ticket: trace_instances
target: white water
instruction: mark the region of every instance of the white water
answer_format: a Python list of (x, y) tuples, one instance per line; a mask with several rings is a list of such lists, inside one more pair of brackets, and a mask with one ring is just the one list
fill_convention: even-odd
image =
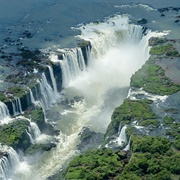
[(27, 133), (29, 137), (32, 144), (35, 144), (36, 143), (38, 138), (41, 136), (41, 132), (39, 128), (36, 123), (35, 123), (31, 121), (30, 122), (30, 127), (29, 125)]
[(16, 116), (20, 114), (23, 114), (21, 102), (19, 97), (15, 97), (14, 100), (11, 100), (13, 109), (13, 115)]
[(117, 139), (119, 146), (124, 146), (127, 142), (126, 132), (127, 126), (123, 126), (123, 127), (120, 132), (119, 137)]
[(118, 137), (112, 140), (110, 140), (108, 144), (107, 143), (105, 147), (115, 148), (114, 147), (124, 148), (124, 150), (128, 150), (129, 147), (130, 149), (130, 141), (127, 145), (127, 140), (126, 131), (127, 127), (126, 125), (124, 126), (123, 127), (119, 129), (118, 135), (119, 135)]
[(34, 97), (31, 89), (29, 87), (28, 89), (30, 93), (30, 98), (32, 103), (35, 104), (37, 104), (35, 102), (35, 98)]
[(59, 95), (58, 93), (56, 81), (54, 75), (53, 70), (51, 66), (48, 66), (48, 67), (50, 74), (51, 79), (53, 87), (53, 88), (54, 95), (57, 99)]
[[(76, 96), (84, 96), (83, 100), (74, 103), (70, 105), (65, 110), (63, 105), (59, 104), (55, 104), (51, 109), (52, 113), (48, 110), (49, 116), (52, 120), (56, 121), (57, 125), (62, 133), (58, 136), (59, 140), (57, 147), (48, 152), (44, 153), (37, 164), (32, 165), (31, 170), (32, 172), (28, 179), (29, 180), (33, 178), (38, 180), (42, 180), (53, 174), (65, 164), (72, 156), (77, 154), (76, 146), (78, 142), (78, 135), (83, 126), (90, 126), (92, 130), (104, 132), (109, 124), (112, 113), (115, 107), (119, 106), (127, 95), (131, 75), (143, 65), (149, 56), (148, 38), (158, 35), (158, 33), (148, 31), (146, 36), (143, 36), (142, 31), (142, 27), (129, 24), (127, 16), (116, 16), (116, 17), (109, 19), (102, 23), (96, 24), (91, 23), (87, 25), (79, 27), (81, 31), (80, 38), (91, 41), (92, 47), (89, 58), (89, 65), (86, 71), (80, 67), (76, 56), (78, 52), (74, 49), (63, 56), (63, 60), (58, 60), (56, 56), (54, 56), (56, 61), (59, 61), (63, 72), (63, 85), (65, 88), (62, 93), (63, 97), (70, 99)], [(41, 80), (41, 92), (46, 109), (49, 109), (52, 102), (49, 100), (51, 96), (50, 90), (53, 92), (52, 88), (48, 86), (47, 80), (45, 84)], [(123, 141), (127, 141), (125, 138), (125, 127), (123, 127), (118, 138), (119, 144)]]
[(30, 97), (31, 101), (34, 105), (39, 106), (43, 108), (42, 103), (40, 101), (36, 101), (33, 94), (31, 89), (29, 87), (28, 89), (30, 93)]
[(129, 140), (132, 138), (129, 138), (128, 144), (126, 146), (123, 150), (125, 151), (129, 151), (130, 149), (130, 145), (131, 141)]
[(154, 102), (158, 108), (159, 104), (163, 104), (165, 102), (168, 97), (168, 95), (166, 95), (162, 96), (149, 93), (143, 90), (143, 88), (139, 88), (141, 89), (137, 89), (135, 90), (129, 89), (128, 98), (130, 98), (132, 100), (138, 100), (136, 97), (136, 95), (140, 94), (142, 95), (147, 99), (154, 101)]
[(52, 140), (52, 137), (48, 135), (44, 134), (42, 134), (39, 128), (35, 122), (30, 121), (30, 127), (29, 131), (31, 135), (32, 139), (32, 144), (39, 143), (47, 143), (51, 138)]
[(38, 80), (40, 87), (40, 92), (42, 96), (42, 97), (41, 101), (43, 105), (43, 109), (48, 110), (52, 104), (56, 102), (56, 98), (52, 89), (48, 82), (44, 73), (42, 75), (42, 79), (40, 80)]
[(0, 101), (0, 124), (8, 123), (10, 119), (10, 116), (9, 111), (7, 107), (4, 103)]
[(63, 86), (63, 87), (67, 87), (67, 85), (79, 76), (82, 72), (86, 70), (86, 67), (84, 58), (82, 52), (80, 48), (74, 48), (69, 51), (65, 52), (66, 53), (61, 56), (63, 56), (63, 60), (59, 60), (56, 55), (52, 54), (51, 59), (50, 57), (51, 61), (61, 64), (60, 65), (62, 70)]
[(12, 148), (5, 145), (1, 145), (0, 143), (0, 153), (6, 154), (7, 155), (2, 155), (2, 157), (0, 157), (0, 179), (2, 180), (6, 180), (8, 179), (15, 168), (20, 162), (19, 163), (19, 158), (15, 150)]

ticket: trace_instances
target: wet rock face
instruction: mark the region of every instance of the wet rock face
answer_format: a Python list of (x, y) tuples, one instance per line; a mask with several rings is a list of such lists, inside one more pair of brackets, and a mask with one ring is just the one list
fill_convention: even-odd
[(59, 92), (62, 90), (62, 71), (60, 66), (55, 64), (52, 64), (53, 71), (55, 76), (56, 82), (59, 82), (57, 84), (57, 88)]
[(104, 139), (104, 134), (99, 132), (98, 133), (90, 130), (88, 127), (84, 127), (81, 133), (79, 134), (80, 136), (81, 143), (77, 146), (78, 150), (82, 151), (80, 152), (85, 152), (87, 150), (91, 149), (95, 149), (99, 147), (102, 143)]
[(140, 19), (136, 22), (141, 25), (144, 24), (145, 24), (149, 21), (147, 19), (143, 18)]
[(4, 157), (2, 156), (4, 156), (8, 157), (8, 153), (6, 152), (4, 152), (0, 151), (0, 159)]

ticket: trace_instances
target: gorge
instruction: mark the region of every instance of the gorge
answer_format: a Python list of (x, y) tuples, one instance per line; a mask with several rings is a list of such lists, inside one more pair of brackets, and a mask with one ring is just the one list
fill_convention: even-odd
[[(4, 180), (9, 179), (21, 180), (22, 179), (56, 179), (53, 175), (60, 171), (65, 169), (72, 158), (81, 153), (77, 147), (83, 134), (83, 128), (88, 127), (92, 132), (105, 134), (105, 141), (100, 145), (114, 149), (120, 148), (129, 151), (131, 147), (131, 140), (134, 148), (139, 149), (135, 146), (136, 137), (130, 137), (134, 132), (131, 127), (137, 129), (138, 134), (149, 135), (162, 135), (165, 130), (153, 130), (152, 124), (160, 127), (154, 115), (155, 106), (160, 107), (157, 111), (161, 111), (161, 105), (168, 99), (171, 106), (175, 106), (170, 101), (178, 96), (168, 98), (167, 94), (166, 90), (161, 90), (166, 93), (156, 95), (146, 86), (147, 82), (140, 79), (136, 81), (139, 76), (135, 72), (143, 66), (147, 60), (151, 64), (150, 52), (152, 57), (154, 52), (155, 57), (159, 55), (157, 52), (150, 51), (150, 46), (154, 47), (156, 39), (150, 43), (150, 38), (155, 37), (162, 37), (168, 33), (152, 31), (144, 26), (131, 24), (128, 15), (115, 15), (102, 21), (89, 23), (85, 25), (76, 25), (71, 29), (82, 32), (76, 37), (80, 43), (74, 48), (61, 48), (57, 47), (42, 49), (41, 52), (35, 51), (31, 51), (25, 48), (20, 50), (20, 55), (23, 59), (17, 58), (16, 61), (17, 68), (23, 68), (23, 73), (15, 77), (10, 83), (10, 88), (2, 93), (0, 105), (0, 141), (2, 144), (0, 147), (0, 179)], [(127, 113), (122, 110), (124, 105), (129, 107), (135, 120), (131, 117), (127, 117)], [(179, 87), (173, 80), (171, 94), (178, 93)], [(170, 51), (179, 46), (171, 40), (165, 40), (171, 44)], [(147, 117), (144, 121), (139, 117), (141, 113), (146, 113)], [(157, 112), (159, 118), (165, 115), (161, 112)], [(119, 115), (119, 109), (122, 120), (116, 119)], [(179, 51), (173, 58), (178, 59)], [(166, 123), (170, 121), (167, 113)], [(140, 87), (147, 88), (145, 93)], [(68, 179), (72, 179), (73, 175), (69, 174)], [(18, 81), (17, 86), (15, 81), (17, 78)], [(137, 108), (143, 109), (145, 107), (143, 112)], [(110, 150), (104, 150), (108, 154)], [(165, 49), (162, 54), (167, 53)], [(4, 135), (8, 133), (8, 138)], [(154, 110), (151, 114), (151, 108)], [(24, 62), (24, 58), (28, 58)], [(160, 61), (158, 62), (163, 67)], [(162, 70), (161, 74), (164, 75)]]

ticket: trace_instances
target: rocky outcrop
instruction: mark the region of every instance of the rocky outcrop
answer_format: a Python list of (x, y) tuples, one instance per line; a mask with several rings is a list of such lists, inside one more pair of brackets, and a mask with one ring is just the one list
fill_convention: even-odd
[(91, 149), (95, 149), (99, 147), (102, 143), (104, 139), (104, 134), (99, 132), (98, 133), (90, 130), (90, 129), (86, 127), (85, 126), (80, 134), (79, 133), (81, 143), (77, 146), (78, 150), (83, 153), (84, 152), (87, 150)]
[(0, 142), (9, 146), (11, 146), (16, 150), (23, 150), (23, 151), (27, 149), (31, 144), (30, 139), (27, 133), (28, 129), (29, 125), (30, 127), (30, 122), (26, 120), (24, 120), (20, 119), (22, 120), (17, 120), (10, 123), (1, 127), (0, 128)]

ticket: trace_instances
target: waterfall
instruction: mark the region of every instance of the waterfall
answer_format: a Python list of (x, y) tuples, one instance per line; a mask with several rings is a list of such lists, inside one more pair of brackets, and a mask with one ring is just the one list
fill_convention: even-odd
[(57, 98), (58, 97), (58, 93), (56, 81), (54, 75), (53, 70), (51, 66), (48, 66), (48, 67), (50, 74), (51, 79), (53, 87), (54, 94)]
[(30, 126), (32, 135), (35, 141), (36, 139), (37, 141), (37, 138), (41, 135), (41, 131), (40, 130), (36, 123), (32, 122), (30, 122)]
[(5, 123), (9, 120), (10, 116), (9, 111), (7, 107), (4, 103), (0, 101), (0, 123), (4, 123), (5, 121)]
[(29, 137), (31, 143), (34, 144), (34, 140), (30, 132), (31, 130), (29, 126), (27, 131), (26, 129), (26, 132)]
[(30, 93), (30, 96), (31, 102), (35, 105), (43, 108), (42, 103), (40, 101), (36, 101), (33, 94), (31, 89), (29, 87), (28, 89)]
[(127, 127), (126, 125), (121, 128), (121, 124), (119, 127), (118, 137), (116, 137), (109, 141), (108, 144), (105, 145), (105, 147), (115, 148), (119, 147), (117, 148), (121, 147), (119, 148), (130, 148), (130, 142), (129, 140), (129, 144), (128, 142), (129, 146), (127, 145), (126, 147), (125, 146), (127, 142), (126, 131)]
[(77, 56), (79, 67), (81, 70), (82, 71), (86, 69), (86, 67), (84, 57), (82, 53), (82, 50), (79, 48), (77, 48)]
[(36, 102), (31, 89), (29, 87), (28, 89), (30, 93), (30, 98), (32, 103), (35, 104), (36, 104)]
[(124, 126), (123, 127), (120, 132), (119, 137), (118, 136), (117, 141), (118, 145), (122, 147), (123, 145), (124, 147), (127, 142), (126, 132), (127, 126), (126, 125)]
[(130, 145), (131, 141), (129, 140), (132, 138), (129, 138), (128, 144), (126, 146), (123, 150), (125, 151), (129, 151), (130, 149)]
[(21, 103), (20, 98), (18, 98), (17, 97), (16, 102), (18, 105), (19, 109), (19, 113), (22, 114), (23, 114)]
[(40, 86), (40, 92), (42, 97), (41, 101), (43, 105), (43, 108), (46, 110), (48, 110), (52, 104), (56, 102), (56, 100), (52, 89), (50, 85), (48, 83), (45, 75), (43, 72), (41, 81), (37, 80)]
[(23, 114), (21, 102), (19, 97), (15, 97), (15, 99), (13, 100), (11, 100), (13, 109), (13, 115), (15, 116), (19, 114)]
[(60, 65), (62, 69), (63, 87), (66, 87), (69, 83), (69, 82), (73, 80), (80, 75), (81, 72), (86, 70), (85, 61), (82, 52), (81, 48), (74, 48), (76, 49), (72, 49), (64, 54), (63, 55), (63, 60), (59, 60)]
[(0, 178), (1, 180), (5, 180), (9, 179), (10, 176), (13, 171), (17, 165), (19, 165), (20, 161), (19, 163), (19, 158), (15, 150), (12, 148), (5, 145), (1, 145), (0, 143)]
[(32, 144), (35, 144), (38, 138), (40, 137), (41, 133), (40, 129), (39, 128), (36, 123), (35, 123), (31, 121), (30, 122), (30, 126), (28, 127), (28, 131), (25, 132), (28, 134), (28, 135)]

